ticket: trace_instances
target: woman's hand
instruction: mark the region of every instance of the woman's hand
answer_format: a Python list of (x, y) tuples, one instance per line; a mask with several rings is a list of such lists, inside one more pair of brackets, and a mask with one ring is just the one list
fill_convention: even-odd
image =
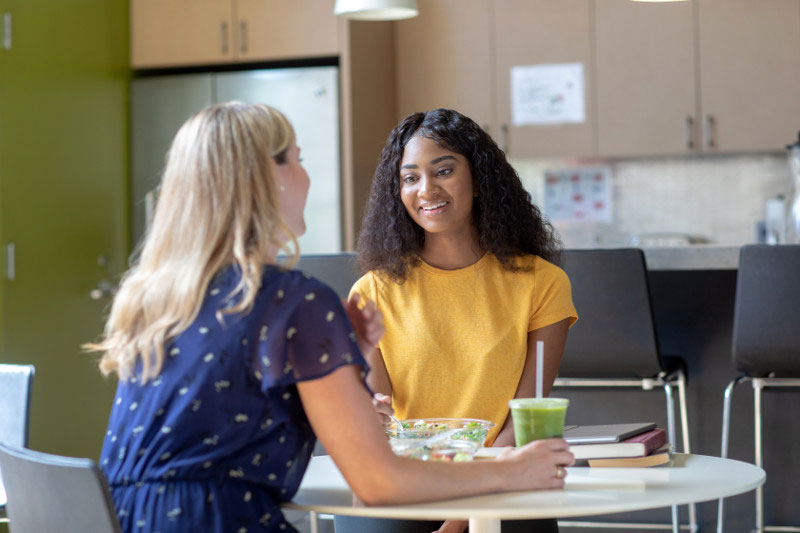
[(378, 309), (374, 302), (367, 300), (365, 304), (359, 308), (359, 305), (362, 299), (358, 293), (354, 293), (343, 305), (353, 326), (359, 348), (364, 356), (368, 358), (376, 351), (377, 345), (385, 330), (382, 313)]
[(446, 520), (442, 525), (435, 533), (462, 533), (467, 530), (468, 525), (468, 521), (460, 520)]
[(389, 416), (394, 414), (394, 410), (392, 406), (392, 400), (391, 396), (379, 393), (375, 393), (372, 399), (372, 404), (380, 419), (382, 424), (386, 425), (391, 422)]
[(497, 458), (498, 461), (515, 463), (515, 475), (508, 480), (512, 483), (511, 490), (552, 489), (563, 488), (566, 475), (565, 467), (574, 464), (574, 456), (569, 450), (569, 446), (564, 439), (544, 439), (534, 441), (516, 449), (508, 448), (500, 453)]

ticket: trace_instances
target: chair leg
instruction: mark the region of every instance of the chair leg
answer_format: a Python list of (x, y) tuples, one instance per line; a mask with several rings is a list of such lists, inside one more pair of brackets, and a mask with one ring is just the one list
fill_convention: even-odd
[[(667, 415), (668, 435), (669, 441), (674, 451), (674, 447), (676, 440), (674, 404), (672, 386), (668, 379), (664, 379), (663, 385), (667, 401)], [(674, 505), (671, 507), (672, 527), (673, 533), (678, 533), (679, 528), (678, 513), (678, 507)]]
[[(734, 387), (739, 383), (742, 378), (738, 377), (729, 383), (726, 388), (724, 394), (722, 429), (721, 450), (720, 456), (727, 459), (729, 440), (730, 416), (731, 400)], [(718, 501), (717, 526), (717, 533), (723, 533), (724, 523), (724, 499), (720, 498)]]
[[(683, 372), (679, 371), (677, 375), (677, 380), (679, 404), (683, 445), (683, 452), (687, 454), (691, 453), (688, 417), (688, 409), (686, 397), (686, 380)], [(698, 531), (696, 511), (696, 507), (694, 503), (689, 503), (688, 505), (690, 532), (695, 533)]]
[[(759, 468), (763, 468), (762, 457), (762, 432), (761, 403), (762, 391), (764, 384), (763, 379), (754, 378), (752, 382), (754, 394), (754, 426), (755, 448), (755, 463)], [(763, 514), (763, 485), (759, 485), (756, 489), (756, 533), (763, 533), (764, 529)]]

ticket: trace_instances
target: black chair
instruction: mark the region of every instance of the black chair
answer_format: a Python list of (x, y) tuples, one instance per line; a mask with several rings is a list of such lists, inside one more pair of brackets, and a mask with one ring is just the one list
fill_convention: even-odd
[[(677, 387), (681, 418), (682, 452), (689, 453), (690, 449), (686, 395), (686, 370), (682, 358), (676, 356), (666, 357), (660, 353), (654, 324), (645, 258), (641, 248), (617, 249), (564, 250), (561, 263), (571, 282), (573, 300), (579, 316), (578, 322), (570, 329), (554, 388), (588, 387), (605, 388), (635, 387), (647, 391), (662, 388), (666, 395), (667, 429), (670, 443), (675, 447), (676, 435), (673, 388)], [(695, 507), (692, 503), (689, 507), (690, 529), (697, 531)], [(675, 532), (678, 527), (677, 507), (672, 507), (672, 527)], [(619, 524), (620, 527), (642, 526), (652, 528), (653, 524)]]
[(294, 268), (301, 270), (322, 281), (333, 288), (341, 298), (347, 298), (351, 287), (359, 277), (355, 252), (341, 252), (332, 254), (302, 255)]
[[(28, 365), (0, 364), (0, 442), (19, 447), (27, 446), (29, 429), (29, 416), (34, 366)], [(5, 510), (6, 500), (3, 489), (2, 471), (0, 474), (0, 524), (8, 521)]]
[[(741, 248), (737, 282), (732, 341), (732, 355), (735, 369), (742, 373), (727, 385), (724, 396), (721, 457), (727, 457), (732, 393), (737, 384), (749, 381), (753, 385), (754, 415), (755, 464), (762, 468), (762, 428), (761, 407), (762, 393), (765, 388), (800, 387), (800, 312), (800, 245), (748, 245)], [(782, 526), (763, 526), (763, 485), (756, 489), (755, 531), (800, 531), (800, 527)], [(717, 532), (723, 531), (724, 506), (721, 498), (718, 505)]]
[(3, 471), (8, 500), (8, 509), (10, 533), (56, 531), (67, 533), (120, 533), (121, 529), (104, 475), (93, 460), (58, 456), (0, 444), (0, 467)]

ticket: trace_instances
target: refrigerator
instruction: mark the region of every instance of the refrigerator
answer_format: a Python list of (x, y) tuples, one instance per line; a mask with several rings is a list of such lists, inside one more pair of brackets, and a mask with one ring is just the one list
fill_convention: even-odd
[(341, 252), (343, 239), (342, 232), (339, 94), (338, 68), (334, 66), (308, 67), (159, 75), (135, 78), (131, 87), (131, 159), (132, 236), (137, 247), (152, 214), (166, 154), (173, 137), (183, 122), (194, 113), (211, 104), (234, 100), (265, 103), (278, 109), (286, 115), (295, 128), (298, 146), (302, 149), (303, 163), (312, 181), (305, 210), (307, 233), (298, 239), (302, 254)]

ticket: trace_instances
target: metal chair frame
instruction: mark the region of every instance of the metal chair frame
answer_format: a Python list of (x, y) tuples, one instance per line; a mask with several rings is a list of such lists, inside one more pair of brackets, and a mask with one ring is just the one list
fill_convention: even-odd
[[(682, 453), (690, 453), (690, 443), (688, 423), (688, 413), (686, 397), (686, 379), (682, 370), (677, 370), (669, 374), (661, 372), (655, 378), (633, 379), (556, 378), (553, 388), (624, 388), (635, 387), (647, 391), (660, 387), (664, 390), (667, 403), (667, 429), (669, 441), (673, 445), (677, 442), (676, 435), (675, 413), (673, 387), (677, 387), (681, 420), (682, 448)], [(621, 529), (672, 529), (673, 533), (678, 533), (679, 529), (687, 529), (693, 533), (698, 531), (695, 503), (691, 503), (689, 507), (689, 525), (682, 525), (678, 522), (678, 506), (671, 506), (671, 512), (672, 524), (636, 523), (597, 522), (587, 521), (559, 521), (560, 525), (567, 527), (609, 527)]]
[[(755, 462), (756, 466), (763, 468), (762, 443), (762, 427), (761, 404), (763, 389), (768, 387), (783, 388), (800, 388), (800, 379), (793, 378), (753, 377), (744, 374), (731, 381), (727, 386), (724, 392), (723, 419), (722, 424), (721, 457), (727, 458), (729, 445), (730, 411), (733, 392), (736, 385), (748, 381), (752, 382), (754, 407), (754, 426)], [(800, 527), (792, 526), (765, 526), (763, 514), (763, 485), (760, 485), (755, 491), (756, 514), (754, 531), (761, 533), (766, 531), (785, 532), (800, 532)], [(718, 499), (717, 532), (722, 533), (724, 526), (724, 499)]]
[[(0, 384), (7, 380), (12, 380), (20, 386), (18, 389), (12, 388), (14, 393), (20, 390), (24, 393), (23, 407), (16, 414), (17, 420), (21, 420), (21, 425), (15, 429), (12, 435), (0, 434), (0, 442), (6, 442), (11, 445), (26, 446), (28, 441), (30, 405), (31, 401), (32, 385), (35, 370), (33, 365), (0, 364)], [(0, 501), (0, 524), (9, 523), (5, 504)], [(12, 403), (19, 400), (21, 398), (13, 398)], [(4, 392), (0, 391), (0, 396), (5, 396)], [(0, 485), (3, 479), (0, 476)], [(0, 428), (0, 433), (2, 433), (2, 428)]]

